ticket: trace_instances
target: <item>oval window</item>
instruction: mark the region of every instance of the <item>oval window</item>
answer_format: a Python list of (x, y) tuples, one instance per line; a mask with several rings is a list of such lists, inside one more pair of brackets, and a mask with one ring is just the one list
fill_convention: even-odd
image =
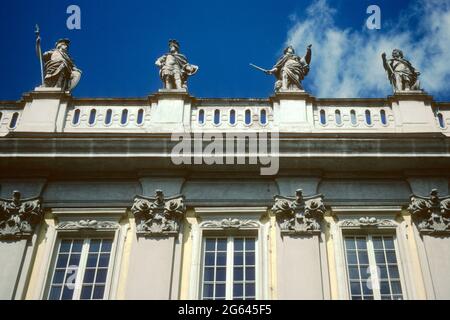
[(230, 111), (230, 117), (229, 121), (231, 125), (235, 125), (236, 123), (236, 112), (234, 109)]
[(127, 123), (128, 119), (128, 111), (129, 110), (125, 109), (122, 111), (121, 120), (121, 124), (124, 125)]
[(74, 112), (74, 114), (72, 122), (73, 125), (77, 125), (79, 123), (80, 119), (80, 109), (76, 109)]
[(95, 123), (96, 115), (96, 109), (92, 109), (90, 112), (89, 119), (88, 123), (90, 124), (88, 125), (93, 125)]

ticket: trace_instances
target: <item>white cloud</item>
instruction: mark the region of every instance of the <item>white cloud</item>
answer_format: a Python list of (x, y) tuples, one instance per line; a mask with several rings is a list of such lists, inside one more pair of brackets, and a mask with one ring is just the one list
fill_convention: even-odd
[(313, 59), (306, 89), (317, 97), (361, 97), (384, 96), (392, 92), (381, 62), (381, 53), (386, 52), (389, 56), (394, 48), (400, 48), (411, 62), (421, 73), (420, 79), (423, 88), (432, 95), (449, 94), (450, 72), (450, 0), (418, 0), (399, 17), (396, 23), (382, 20), (382, 31), (377, 31), (364, 28), (360, 30), (339, 28), (335, 23), (338, 12), (328, 4), (327, 0), (317, 0), (306, 11), (306, 19), (302, 20), (295, 15), (294, 25), (288, 32), (286, 43), (294, 46), (299, 54), (303, 54), (307, 45), (313, 43)]

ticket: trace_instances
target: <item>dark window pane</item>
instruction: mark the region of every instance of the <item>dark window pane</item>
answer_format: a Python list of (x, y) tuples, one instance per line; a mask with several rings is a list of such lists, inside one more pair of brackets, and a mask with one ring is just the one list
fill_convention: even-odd
[(348, 267), (349, 271), (349, 278), (352, 279), (358, 279), (360, 278), (359, 273), (359, 268), (356, 266), (350, 266)]
[(385, 263), (385, 259), (384, 252), (382, 251), (376, 251), (375, 254), (376, 263), (379, 264), (383, 264)]
[(63, 289), (63, 293), (61, 299), (64, 300), (72, 300), (74, 289), (73, 291), (73, 286), (69, 286), (65, 285)]
[(144, 115), (144, 111), (145, 110), (141, 109), (138, 111), (137, 124), (140, 125), (143, 123)]
[(347, 260), (348, 264), (355, 264), (355, 265), (357, 264), (357, 260), (356, 251), (347, 251)]
[(386, 279), (388, 278), (387, 269), (385, 266), (381, 266), (377, 267), (379, 268), (379, 275), (380, 279)]
[(389, 274), (391, 279), (398, 279), (399, 277), (399, 273), (398, 268), (395, 264), (395, 266), (389, 266)]
[(93, 283), (94, 281), (95, 273), (95, 269), (87, 269), (85, 272), (84, 278), (83, 282), (86, 283)]
[(394, 294), (402, 294), (401, 284), (400, 281), (393, 281), (391, 282), (392, 292)]
[(243, 265), (243, 253), (241, 252), (239, 252), (234, 254), (234, 265), (237, 266)]
[(266, 124), (267, 122), (266, 110), (262, 109), (264, 110), (261, 110), (260, 121), (262, 124)]
[(215, 290), (215, 297), (218, 298), (225, 298), (226, 287), (225, 284), (217, 284)]
[(242, 297), (243, 295), (243, 284), (234, 284), (233, 287), (233, 296), (236, 297)]
[(106, 115), (105, 119), (105, 123), (108, 125), (111, 124), (112, 116), (112, 110), (110, 109), (108, 109)]
[(64, 252), (66, 253), (70, 252), (71, 245), (71, 241), (67, 241), (68, 240), (64, 241), (61, 241), (60, 250), (60, 252)]
[(70, 257), (69, 262), (69, 266), (78, 266), (79, 264), (80, 256), (82, 255), (78, 254), (72, 254)]
[(234, 242), (234, 250), (237, 251), (243, 251), (244, 245), (244, 240), (242, 239), (235, 239)]
[(98, 267), (108, 267), (109, 261), (109, 256), (111, 255), (107, 254), (100, 254), (99, 263), (98, 262)]
[(234, 268), (234, 280), (237, 281), (242, 281), (243, 279), (243, 268), (239, 267), (240, 268)]
[(356, 239), (357, 245), (357, 249), (360, 250), (365, 250), (367, 249), (366, 238), (358, 238)]
[(101, 251), (104, 252), (109, 252), (107, 253), (111, 252), (112, 246), (112, 241), (110, 240), (103, 240), (102, 242), (102, 246)]
[(255, 295), (255, 284), (246, 284), (245, 287), (245, 296), (252, 297), (256, 296)]
[(362, 297), (360, 296), (352, 296), (352, 300), (362, 300)]
[(88, 300), (91, 299), (92, 290), (92, 286), (88, 285), (87, 286), (83, 286), (81, 293), (80, 299), (84, 300)]
[(246, 280), (250, 280), (251, 281), (255, 280), (255, 268), (253, 267), (249, 267), (251, 268), (246, 268), (245, 272), (245, 276)]
[(214, 268), (205, 268), (204, 275), (204, 281), (214, 281)]
[(57, 261), (56, 268), (65, 268), (67, 265), (69, 255), (67, 254), (60, 254), (58, 257)]
[(255, 265), (255, 253), (253, 252), (249, 252), (251, 253), (246, 253), (245, 258), (246, 260), (245, 261), (246, 265)]
[(226, 251), (227, 245), (227, 239), (218, 239), (217, 244), (217, 251)]
[(373, 237), (372, 239), (373, 245), (375, 250), (382, 250), (383, 248), (383, 242), (381, 237)]
[(355, 242), (353, 238), (346, 238), (345, 241), (345, 245), (347, 250), (351, 250), (356, 248), (355, 246)]
[(83, 244), (83, 240), (74, 240), (72, 246), (72, 253), (81, 253), (82, 251)]
[(389, 282), (387, 281), (381, 281), (380, 284), (380, 293), (383, 294), (388, 294), (392, 293), (390, 291)]
[(122, 111), (121, 120), (121, 124), (124, 125), (127, 123), (128, 119), (128, 111), (129, 110), (125, 109)]
[(205, 284), (203, 287), (203, 296), (206, 297), (213, 297), (213, 293), (214, 287), (212, 284)]
[(358, 251), (359, 264), (367, 264), (369, 263), (367, 251), (360, 251), (359, 253)]
[(246, 239), (245, 242), (245, 247), (246, 251), (254, 251), (255, 249), (255, 240), (253, 239)]
[(391, 250), (395, 249), (394, 245), (394, 241), (392, 237), (385, 237), (384, 240), (384, 244), (386, 249), (393, 249)]
[(52, 286), (50, 292), (49, 296), (49, 300), (59, 300), (60, 298), (62, 287), (58, 286)]
[(218, 252), (217, 255), (217, 263), (216, 261), (217, 266), (226, 266), (226, 252)]
[(91, 240), (90, 245), (89, 252), (99, 252), (100, 250), (100, 248), (101, 240), (95, 239), (96, 240)]
[(64, 280), (65, 272), (65, 270), (56, 270), (54, 276), (53, 280), (53, 284), (62, 284)]
[(211, 266), (215, 265), (215, 256), (214, 252), (209, 252), (205, 253), (205, 265), (207, 266)]
[(215, 251), (215, 243), (216, 243), (215, 239), (206, 239), (206, 242), (205, 247), (206, 251)]
[(205, 119), (205, 115), (204, 110), (200, 110), (199, 112), (198, 121), (200, 124), (204, 124)]
[(226, 268), (224, 268), (220, 267), (222, 268), (217, 268), (216, 271), (216, 281), (225, 281), (226, 279)]
[(351, 282), (350, 287), (352, 295), (359, 295), (361, 294), (361, 290), (360, 283), (358, 282)]
[(387, 262), (391, 264), (396, 264), (397, 262), (395, 251), (386, 251), (386, 254)]
[(220, 124), (221, 117), (220, 114), (220, 110), (215, 110), (214, 115), (214, 124), (218, 125), (219, 124)]
[(88, 256), (87, 263), (87, 267), (95, 267), (97, 266), (97, 262), (98, 254), (94, 253), (93, 254), (89, 254)]
[(236, 114), (235, 110), (231, 110), (230, 113), (230, 124), (233, 125), (236, 123)]
[(96, 279), (96, 283), (106, 283), (107, 273), (108, 269), (98, 269), (97, 272)]
[(362, 291), (364, 296), (373, 295), (373, 290), (369, 287), (370, 283), (370, 281), (363, 281), (362, 284)]
[(94, 289), (93, 299), (103, 299), (105, 287), (102, 285), (96, 285)]

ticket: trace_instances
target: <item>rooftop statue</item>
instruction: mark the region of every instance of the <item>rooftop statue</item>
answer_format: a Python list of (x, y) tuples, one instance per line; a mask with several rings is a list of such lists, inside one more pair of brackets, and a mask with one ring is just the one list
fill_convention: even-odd
[(42, 53), (40, 45), (40, 40), (39, 29), (37, 26), (36, 31), (37, 39), (36, 43), (37, 47), (37, 54), (41, 61), (41, 67), (43, 87), (54, 88), (61, 88), (62, 91), (70, 91), (76, 87), (81, 77), (81, 70), (77, 69), (72, 58), (70, 56), (68, 52), (70, 40), (66, 39), (61, 39), (56, 42), (55, 49)]
[(416, 90), (420, 90), (420, 83), (418, 79), (420, 73), (413, 67), (409, 61), (405, 59), (402, 51), (398, 49), (394, 49), (392, 53), (392, 59), (386, 59), (386, 53), (382, 54), (383, 65), (388, 75), (388, 77), (393, 88), (394, 92)]
[(312, 54), (311, 48), (312, 44), (307, 47), (306, 55), (303, 57), (296, 55), (293, 47), (289, 46), (285, 49), (283, 54), (272, 69), (266, 70), (251, 64), (253, 66), (269, 75), (272, 74), (277, 78), (275, 85), (275, 91), (303, 91), (302, 81), (309, 73)]
[(186, 57), (180, 53), (179, 54), (180, 46), (177, 40), (169, 40), (169, 52), (158, 59), (155, 63), (160, 69), (160, 77), (163, 82), (164, 89), (174, 90), (187, 90), (187, 80), (189, 76), (193, 75), (198, 72), (199, 66), (189, 64)]

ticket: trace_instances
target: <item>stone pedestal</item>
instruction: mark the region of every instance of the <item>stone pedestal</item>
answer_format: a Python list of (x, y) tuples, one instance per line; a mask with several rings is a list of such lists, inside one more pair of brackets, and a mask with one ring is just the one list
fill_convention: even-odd
[(314, 126), (313, 111), (312, 99), (310, 95), (304, 91), (281, 91), (276, 93), (274, 97), (272, 97), (274, 109), (274, 117), (275, 125), (278, 126), (280, 132), (312, 132)]
[(432, 283), (434, 298), (438, 300), (450, 300), (450, 236), (448, 233), (446, 236), (423, 235), (422, 237), (426, 254), (426, 265), (428, 265)]
[(180, 262), (181, 256), (180, 250), (178, 250), (181, 245), (177, 238), (173, 236), (161, 237), (137, 237), (135, 233), (130, 259), (130, 263), (126, 295), (126, 300), (169, 300), (178, 299), (178, 285), (181, 268)]
[(59, 89), (55, 88), (42, 88), (38, 87), (32, 92), (24, 98), (27, 102), (21, 116), (21, 119), (15, 132), (38, 132), (43, 133), (62, 132), (64, 125), (68, 103), (71, 98), (70, 92), (63, 92)]
[(329, 294), (326, 288), (327, 284), (322, 273), (327, 271), (328, 269), (322, 265), (326, 259), (325, 249), (320, 245), (320, 234), (306, 235), (287, 235), (281, 236), (279, 229), (277, 234), (277, 273), (278, 299), (283, 300), (320, 300), (327, 299)]
[(154, 96), (150, 97), (152, 109), (151, 110), (151, 123), (149, 127), (149, 132), (161, 132), (168, 133), (173, 132), (182, 133), (190, 130), (191, 104), (189, 96), (186, 90), (168, 90), (162, 89)]
[(22, 239), (20, 240), (14, 240), (8, 241), (6, 240), (0, 241), (0, 267), (0, 300), (11, 300), (15, 299), (18, 288), (27, 249), (27, 239)]
[(404, 132), (408, 133), (417, 132), (423, 133), (428, 132), (440, 132), (437, 126), (431, 103), (433, 98), (422, 91), (405, 91), (403, 92), (396, 92), (394, 96), (389, 97), (396, 121), (397, 132)]

